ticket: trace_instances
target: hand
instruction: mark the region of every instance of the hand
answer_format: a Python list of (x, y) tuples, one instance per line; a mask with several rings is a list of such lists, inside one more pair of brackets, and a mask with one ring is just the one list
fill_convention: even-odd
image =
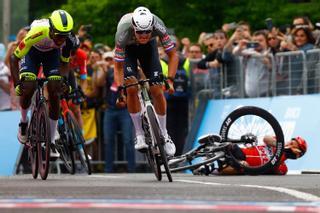
[(181, 43), (182, 45), (187, 47), (190, 46), (191, 43), (189, 38), (187, 37), (185, 37), (181, 39)]
[(116, 107), (119, 108), (125, 108), (126, 106), (126, 97), (123, 93), (123, 91), (121, 91), (119, 96), (116, 102)]
[(171, 95), (175, 92), (174, 87), (174, 82), (170, 79), (167, 80), (169, 88), (168, 87), (166, 91)]

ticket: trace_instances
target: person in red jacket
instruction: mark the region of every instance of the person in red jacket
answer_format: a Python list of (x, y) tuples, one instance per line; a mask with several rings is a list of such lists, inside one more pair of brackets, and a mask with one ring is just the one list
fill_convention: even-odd
[[(298, 137), (293, 138), (285, 144), (284, 151), (278, 166), (274, 168), (267, 172), (267, 174), (285, 175), (288, 170), (287, 166), (285, 162), (288, 159), (297, 159), (301, 157), (306, 153), (307, 149), (307, 143), (302, 137), (298, 136)], [(263, 139), (265, 145), (261, 145), (257, 146), (241, 148), (241, 150), (245, 157), (245, 163), (251, 166), (258, 166), (264, 164), (266, 159), (268, 162), (267, 146), (276, 146), (276, 138), (272, 136), (265, 136)], [(218, 174), (245, 174), (242, 169), (235, 168), (229, 165), (228, 166), (224, 166), (218, 169)], [(232, 147), (232, 149), (236, 150), (238, 148)], [(236, 144), (232, 145), (236, 147)]]

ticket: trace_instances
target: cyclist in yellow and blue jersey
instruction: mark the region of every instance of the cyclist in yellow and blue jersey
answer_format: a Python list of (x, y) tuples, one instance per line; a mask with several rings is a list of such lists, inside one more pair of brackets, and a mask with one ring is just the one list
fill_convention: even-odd
[(28, 119), (27, 115), (29, 107), (31, 103), (32, 96), (36, 88), (36, 79), (41, 66), (44, 74), (48, 81), (47, 87), (49, 95), (49, 118), (51, 138), (51, 141), (54, 145), (54, 137), (57, 126), (57, 122), (59, 115), (59, 100), (61, 84), (61, 75), (67, 74), (68, 70), (68, 64), (72, 45), (71, 32), (73, 28), (73, 19), (69, 13), (63, 10), (55, 10), (48, 19), (34, 20), (31, 25), (31, 28), (24, 39), (18, 45), (11, 57), (11, 71), (14, 83), (16, 94), (20, 96), (21, 116), (18, 134), (18, 139), (22, 144), (26, 143), (27, 137), (27, 133)]

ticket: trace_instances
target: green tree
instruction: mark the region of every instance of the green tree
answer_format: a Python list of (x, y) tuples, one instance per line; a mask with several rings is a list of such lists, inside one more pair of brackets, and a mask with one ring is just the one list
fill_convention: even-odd
[[(222, 1), (210, 0), (152, 0), (130, 0), (132, 1), (118, 0), (60, 0), (58, 1), (45, 1), (50, 9), (49, 11), (46, 7), (38, 8), (37, 14), (48, 14), (53, 10), (61, 7), (67, 10), (74, 17), (76, 30), (82, 24), (92, 24), (93, 26), (91, 33), (95, 42), (103, 42), (113, 46), (114, 44), (114, 35), (116, 31), (117, 24), (122, 15), (132, 11), (138, 6), (142, 5), (148, 7), (151, 11), (162, 19), (168, 28), (173, 28), (178, 37), (188, 36), (195, 42), (201, 32), (212, 32), (221, 27), (223, 23), (226, 23), (243, 20), (249, 22), (253, 31), (259, 29), (265, 28), (265, 19), (269, 17), (273, 19), (273, 23), (277, 26), (287, 24), (291, 24), (294, 16), (307, 15), (313, 22), (320, 21), (318, 13), (320, 9), (320, 1), (316, 0), (312, 0), (306, 3), (291, 3), (287, 0), (263, 0), (259, 1), (253, 0), (226, 0)], [(39, 2), (43, 5), (43, 0), (30, 0), (33, 2)]]

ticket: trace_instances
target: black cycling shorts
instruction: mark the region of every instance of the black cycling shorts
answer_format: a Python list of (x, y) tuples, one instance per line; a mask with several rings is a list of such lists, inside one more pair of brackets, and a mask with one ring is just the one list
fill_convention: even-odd
[(151, 79), (159, 76), (162, 72), (162, 70), (159, 58), (156, 39), (152, 39), (151, 41), (146, 44), (136, 44), (128, 45), (125, 49), (125, 65), (124, 76), (126, 77), (133, 76), (138, 77), (137, 74), (138, 74), (137, 69), (138, 61), (141, 68), (142, 68), (143, 72), (147, 78)]
[(47, 52), (44, 52), (40, 51), (33, 47), (31, 47), (30, 51), (19, 61), (20, 73), (26, 72), (30, 72), (36, 74), (34, 75), (38, 75), (39, 69), (42, 64), (44, 76), (48, 77), (54, 75), (60, 75), (59, 71), (60, 61), (60, 49), (54, 49)]

